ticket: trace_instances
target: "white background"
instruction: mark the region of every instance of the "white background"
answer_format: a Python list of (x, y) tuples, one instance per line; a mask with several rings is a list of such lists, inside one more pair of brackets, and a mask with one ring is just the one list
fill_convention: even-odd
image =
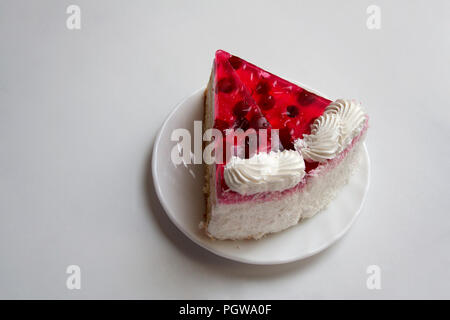
[[(101, 1), (8, 1), (0, 0), (0, 298), (364, 298), (450, 298), (450, 222), (448, 182), (450, 178), (450, 107), (448, 96), (450, 81), (450, 1)], [(176, 103), (207, 82), (215, 49), (227, 50), (285, 77), (305, 83), (331, 97), (357, 98), (363, 102), (371, 117), (368, 145), (372, 163), (372, 182), (364, 210), (348, 234), (328, 250), (307, 260), (280, 266), (257, 266), (240, 264), (217, 257), (192, 243), (169, 222), (156, 197), (150, 179), (151, 149), (159, 128)], [(66, 7), (71, 4), (80, 5), (82, 12), (82, 30), (72, 32), (66, 28)], [(80, 265), (82, 272), (82, 289), (69, 291), (66, 287), (66, 267), (71, 264)], [(372, 264), (380, 265), (382, 272), (382, 290), (368, 291), (366, 268)], [(381, 30), (368, 30), (366, 9), (372, 3), (381, 7)]]

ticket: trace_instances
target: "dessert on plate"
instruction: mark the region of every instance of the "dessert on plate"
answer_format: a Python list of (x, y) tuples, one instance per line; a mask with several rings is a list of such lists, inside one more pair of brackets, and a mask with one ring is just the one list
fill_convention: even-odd
[[(346, 183), (358, 166), (368, 125), (368, 117), (358, 101), (346, 99), (331, 100), (270, 73), (234, 55), (217, 50), (205, 96), (203, 131), (220, 132), (221, 138), (213, 139), (212, 146), (218, 161), (205, 165), (205, 183), (206, 213), (201, 226), (210, 237), (217, 239), (258, 239), (267, 234), (278, 232), (297, 224), (301, 219), (311, 217), (326, 207)], [(252, 133), (255, 139), (250, 138)]]

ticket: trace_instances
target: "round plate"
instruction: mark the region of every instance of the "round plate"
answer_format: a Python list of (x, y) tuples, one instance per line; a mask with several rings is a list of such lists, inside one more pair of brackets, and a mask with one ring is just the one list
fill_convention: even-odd
[(193, 138), (194, 120), (202, 121), (203, 115), (204, 87), (194, 93), (176, 106), (164, 123), (157, 137), (154, 145), (152, 161), (152, 174), (157, 195), (170, 220), (190, 239), (204, 248), (220, 256), (240, 262), (255, 264), (278, 264), (290, 262), (308, 257), (325, 249), (345, 234), (349, 229), (360, 212), (368, 190), (370, 170), (369, 156), (365, 145), (360, 169), (350, 180), (349, 184), (344, 187), (326, 209), (309, 219), (305, 219), (297, 225), (279, 233), (269, 235), (259, 240), (227, 241), (211, 240), (198, 227), (205, 211), (205, 202), (202, 190), (204, 179), (203, 165), (198, 164), (182, 165), (176, 166), (171, 160), (171, 152), (177, 143), (171, 140), (171, 134), (174, 129), (181, 128), (189, 129)]

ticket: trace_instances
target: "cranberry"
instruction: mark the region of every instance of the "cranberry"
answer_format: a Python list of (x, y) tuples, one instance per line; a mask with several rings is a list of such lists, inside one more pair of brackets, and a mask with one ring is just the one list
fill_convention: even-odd
[(260, 80), (257, 85), (256, 88), (256, 93), (260, 94), (264, 94), (264, 95), (268, 93), (270, 89), (270, 86), (268, 82), (264, 80)]
[(305, 90), (301, 91), (303, 92), (300, 92), (297, 98), (297, 100), (300, 104), (305, 106), (311, 104), (315, 99), (315, 95)]
[(243, 118), (238, 118), (235, 122), (233, 126), (233, 129), (237, 130), (238, 129), (242, 129), (244, 131), (248, 130), (250, 126), (249, 122), (246, 118), (242, 117)]
[(251, 108), (246, 100), (242, 100), (238, 102), (237, 102), (233, 108), (233, 113), (237, 118), (243, 117), (249, 112)]
[(218, 81), (216, 89), (221, 92), (225, 93), (229, 93), (233, 91), (235, 89), (236, 85), (234, 79), (230, 77), (226, 77), (228, 78), (223, 78)]
[(259, 105), (261, 109), (266, 110), (270, 110), (275, 104), (275, 99), (270, 95), (266, 95), (262, 97), (261, 97), (259, 101)]
[(242, 63), (242, 60), (239, 58), (235, 56), (231, 56), (228, 60), (232, 67), (236, 70), (240, 68)]
[(215, 128), (221, 131), (224, 136), (227, 129), (229, 129), (229, 124), (225, 121), (220, 119), (216, 119), (215, 121), (214, 128)]
[(291, 105), (287, 107), (287, 115), (292, 118), (296, 118), (294, 117), (298, 116), (299, 112), (298, 108), (294, 105)]
[(250, 127), (256, 130), (261, 129), (266, 129), (270, 128), (270, 124), (269, 123), (264, 116), (256, 114), (257, 115), (254, 115), (250, 121)]
[(279, 136), (281, 143), (285, 149), (294, 149), (294, 144), (293, 146), (292, 138), (290, 133), (290, 129), (288, 127), (284, 127), (279, 130)]
[(314, 169), (318, 167), (319, 163), (320, 162), (311, 162), (305, 161), (305, 171), (308, 172), (309, 172)]

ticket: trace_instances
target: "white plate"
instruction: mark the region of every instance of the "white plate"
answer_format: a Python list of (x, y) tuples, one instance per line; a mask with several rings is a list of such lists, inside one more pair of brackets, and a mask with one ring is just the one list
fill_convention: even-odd
[(273, 234), (259, 240), (229, 241), (219, 241), (208, 238), (199, 228), (199, 224), (205, 211), (204, 200), (202, 189), (204, 182), (203, 165), (174, 166), (169, 155), (176, 144), (170, 139), (172, 131), (177, 128), (187, 128), (193, 134), (194, 120), (202, 120), (203, 114), (203, 99), (204, 87), (194, 93), (176, 106), (164, 123), (156, 139), (153, 151), (152, 162), (152, 172), (155, 188), (160, 201), (171, 221), (190, 239), (204, 248), (220, 256), (240, 262), (255, 264), (278, 264), (290, 262), (308, 257), (325, 249), (345, 234), (349, 229), (360, 212), (368, 190), (370, 167), (368, 152), (364, 145), (364, 155), (360, 169), (351, 179), (348, 185), (343, 188), (327, 209), (293, 227), (279, 233)]

